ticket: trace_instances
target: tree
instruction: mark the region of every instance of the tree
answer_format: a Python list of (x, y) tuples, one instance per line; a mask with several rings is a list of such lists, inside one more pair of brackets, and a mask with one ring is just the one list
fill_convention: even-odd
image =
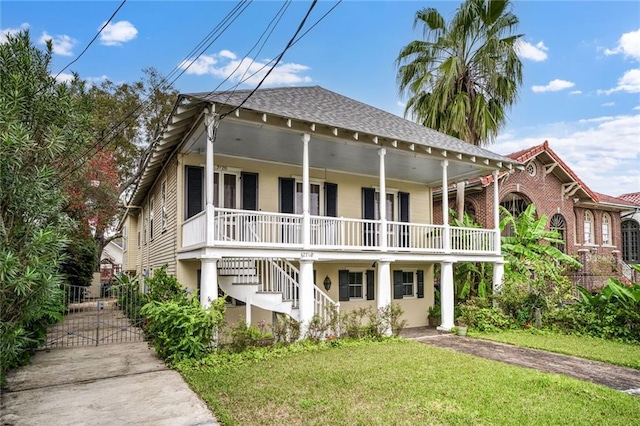
[(123, 201), (132, 185), (140, 176), (152, 142), (158, 138), (165, 122), (172, 110), (178, 93), (154, 68), (143, 69), (143, 78), (133, 83), (116, 84), (108, 80), (88, 90), (92, 112), (93, 137), (100, 150), (86, 163), (82, 174), (78, 175), (70, 187), (75, 203), (74, 210), (83, 221), (88, 224), (96, 246), (95, 270), (99, 271), (100, 257), (105, 246), (111, 241), (120, 237), (114, 230), (119, 215), (123, 210)]
[[(461, 4), (452, 20), (447, 24), (441, 14), (434, 8), (425, 8), (416, 12), (414, 28), (419, 25), (423, 28), (423, 40), (412, 41), (401, 50), (397, 58), (398, 73), (397, 77), (400, 93), (408, 98), (405, 113), (424, 125), (475, 145), (482, 146), (493, 142), (506, 122), (506, 112), (516, 101), (519, 87), (522, 82), (522, 66), (516, 52), (516, 42), (522, 36), (515, 33), (519, 20), (511, 11), (509, 0), (467, 0)], [(464, 181), (457, 184), (457, 204), (458, 220), (463, 220), (464, 202)]]
[(0, 80), (0, 379), (10, 367), (26, 362), (32, 348), (46, 335), (46, 324), (60, 318), (63, 307), (61, 285), (65, 278), (59, 267), (73, 224), (66, 213), (66, 194), (58, 184), (60, 158), (66, 158), (78, 149), (86, 147), (89, 140), (88, 125), (89, 119), (83, 85), (76, 79), (69, 85), (57, 83), (50, 73), (52, 45), (49, 41), (44, 52), (34, 47), (27, 31), (14, 36), (8, 35), (6, 43), (0, 45), (0, 66), (2, 73)]

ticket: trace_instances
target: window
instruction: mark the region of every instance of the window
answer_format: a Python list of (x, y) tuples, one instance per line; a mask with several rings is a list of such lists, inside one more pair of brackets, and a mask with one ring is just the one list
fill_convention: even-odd
[[(309, 206), (309, 211), (311, 215), (319, 216), (321, 211), (320, 200), (321, 200), (320, 193), (320, 184), (310, 183)], [(302, 214), (303, 210), (303, 182), (296, 182), (296, 197), (295, 214)]]
[(534, 161), (530, 161), (526, 166), (526, 169), (525, 167), (527, 174), (531, 177), (535, 177), (536, 173), (537, 173), (537, 169), (536, 165)]
[(363, 272), (349, 272), (348, 276), (349, 294), (349, 298), (363, 298)]
[(154, 226), (153, 228), (154, 220), (154, 197), (152, 196), (150, 197), (149, 206), (149, 239), (152, 241), (154, 237), (154, 232), (153, 234)]
[(166, 180), (162, 182), (161, 187), (161, 227), (162, 231), (165, 231), (167, 227), (166, 203)]
[(141, 233), (139, 230), (137, 233), (137, 247), (140, 248), (141, 244)]
[(403, 278), (402, 283), (403, 281), (403, 297), (413, 297), (414, 295), (414, 274), (413, 272), (409, 272), (403, 271), (402, 274)]
[(351, 299), (362, 300), (366, 298), (366, 300), (374, 300), (375, 294), (374, 271), (370, 270), (365, 271), (361, 270), (339, 270), (339, 301), (348, 301)]
[(610, 245), (612, 244), (611, 237), (611, 218), (609, 214), (607, 213), (603, 213), (602, 218), (602, 244), (605, 245)]
[[(508, 193), (499, 204), (503, 207), (516, 219), (522, 213), (523, 213), (531, 202), (524, 196), (520, 194), (516, 193)], [(514, 235), (513, 225), (510, 222), (504, 229), (501, 236), (505, 236), (509, 237)], [(502, 213), (500, 219), (504, 219)]]
[(583, 244), (594, 244), (593, 229), (593, 225), (594, 221), (593, 214), (589, 210), (585, 210), (583, 227), (584, 233), (584, 239)]
[(395, 270), (393, 273), (393, 295), (394, 299), (413, 298), (413, 297), (424, 298), (424, 270), (405, 271), (401, 270)]
[(550, 230), (555, 231), (559, 234), (559, 237), (565, 244), (555, 243), (552, 245), (562, 252), (565, 252), (566, 242), (566, 222), (563, 216), (559, 214), (555, 214), (551, 217), (550, 224)]
[(621, 225), (622, 231), (622, 255), (624, 262), (629, 264), (638, 263), (640, 256), (639, 244), (640, 238), (640, 226), (637, 221), (631, 219), (623, 221)]
[(192, 166), (185, 166), (185, 186), (186, 184), (185, 192), (186, 196), (185, 205), (185, 219), (189, 219), (204, 210), (204, 168)]
[(122, 237), (123, 247), (123, 251), (127, 251), (128, 241), (128, 236), (127, 225), (124, 225), (122, 231)]

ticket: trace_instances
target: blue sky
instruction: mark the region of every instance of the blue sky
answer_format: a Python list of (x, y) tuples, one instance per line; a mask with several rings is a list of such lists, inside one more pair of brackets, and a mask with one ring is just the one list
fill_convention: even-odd
[[(592, 190), (612, 195), (640, 191), (640, 1), (520, 1), (513, 4), (513, 11), (520, 18), (519, 32), (524, 35), (520, 53), (524, 66), (524, 82), (517, 105), (510, 112), (508, 125), (490, 150), (506, 154), (547, 141)], [(415, 12), (422, 7), (435, 7), (448, 19), (455, 11), (459, 1), (353, 1), (345, 0), (288, 52), (268, 81), (270, 86), (315, 84), (399, 115), (403, 114), (403, 100), (398, 95), (394, 60), (402, 46), (422, 35), (412, 27)], [(224, 1), (140, 1), (128, 0), (103, 34), (70, 69), (85, 79), (98, 82), (106, 78), (116, 82), (132, 81), (141, 77), (143, 68), (154, 67), (166, 75), (189, 59), (188, 54), (237, 3)], [(257, 56), (256, 63), (241, 61), (282, 6), (283, 1), (254, 1), (244, 12), (174, 84), (180, 92), (212, 91), (239, 62), (241, 71), (253, 70), (277, 56), (293, 33), (309, 5), (309, 1), (293, 1), (261, 51), (254, 49), (249, 58)], [(7, 32), (28, 27), (34, 40), (53, 39), (55, 52), (52, 72), (56, 73), (78, 55), (120, 3), (108, 1), (1, 1), (0, 6), (0, 43)], [(335, 0), (321, 0), (308, 20), (307, 27), (334, 5)], [(220, 88), (229, 88), (242, 74), (237, 74)], [(240, 87), (252, 88), (261, 73)]]

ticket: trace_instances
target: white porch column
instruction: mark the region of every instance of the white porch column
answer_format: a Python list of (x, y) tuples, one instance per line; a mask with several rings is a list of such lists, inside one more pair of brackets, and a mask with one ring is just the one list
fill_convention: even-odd
[(503, 261), (497, 261), (499, 262), (494, 262), (493, 267), (493, 293), (494, 295), (498, 294), (501, 290), (503, 283), (504, 272), (504, 268), (505, 262)]
[(308, 146), (310, 139), (310, 134), (305, 133), (302, 137), (303, 147), (303, 204), (302, 235), (303, 248), (307, 250), (310, 246), (311, 234), (310, 213), (309, 209), (310, 201), (310, 192), (309, 169), (309, 157)]
[(252, 306), (249, 300), (246, 301), (245, 310), (245, 322), (248, 326), (251, 325), (252, 321)]
[(379, 148), (378, 153), (380, 158), (379, 165), (379, 214), (380, 222), (379, 237), (380, 239), (379, 246), (382, 251), (386, 251), (388, 244), (387, 238), (388, 238), (387, 228), (386, 207), (386, 179), (385, 162), (386, 148)]
[(381, 308), (385, 307), (391, 303), (391, 282), (390, 261), (386, 260), (377, 261), (377, 268), (376, 299), (376, 307)]
[(313, 263), (315, 263), (311, 260), (300, 260), (299, 281), (299, 309), (300, 331), (300, 337), (304, 339), (308, 326), (314, 315), (314, 304)]
[(497, 254), (501, 254), (501, 238), (500, 225), (499, 202), (499, 175), (498, 170), (493, 170), (493, 192), (494, 224), (495, 233), (494, 236), (494, 248)]
[(441, 262), (441, 283), (440, 287), (441, 305), (441, 324), (438, 328), (438, 330), (449, 331), (454, 325), (454, 296), (453, 273), (453, 262)]
[(205, 207), (207, 223), (206, 230), (206, 246), (213, 246), (215, 238), (214, 209), (214, 149), (213, 145), (214, 137), (214, 131), (218, 124), (218, 120), (216, 114), (207, 114), (205, 118), (205, 122), (207, 130), (206, 155), (205, 169), (206, 191), (206, 207)]
[(449, 253), (451, 250), (451, 243), (449, 221), (448, 187), (448, 175), (447, 171), (448, 165), (448, 160), (444, 160), (441, 162), (442, 170), (442, 205), (443, 227), (444, 225), (443, 234), (443, 248), (445, 253)]
[(200, 297), (200, 302), (203, 307), (207, 307), (210, 306), (211, 302), (218, 298), (218, 283), (217, 258), (201, 258), (201, 274)]

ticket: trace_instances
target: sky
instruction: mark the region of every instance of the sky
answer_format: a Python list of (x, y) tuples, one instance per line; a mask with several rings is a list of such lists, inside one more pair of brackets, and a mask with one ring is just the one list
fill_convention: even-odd
[[(522, 35), (519, 50), (524, 76), (517, 103), (508, 113), (508, 122), (498, 139), (487, 148), (503, 155), (548, 141), (551, 147), (593, 191), (615, 196), (640, 190), (640, 1), (515, 1), (512, 10), (519, 19), (518, 33)], [(77, 60), (57, 78), (63, 80), (75, 72), (90, 83), (97, 84), (106, 79), (119, 83), (136, 81), (142, 77), (142, 69), (152, 67), (175, 79), (174, 86), (182, 93), (229, 89), (236, 84), (245, 89), (254, 88), (269, 67), (261, 67), (278, 56), (294, 33), (310, 5), (310, 1), (252, 1), (236, 19), (217, 26), (238, 3), (226, 1), (127, 1), (83, 56), (78, 56), (121, 3), (109, 1), (4, 1), (0, 2), (0, 44), (6, 40), (6, 34), (27, 28), (38, 46), (44, 47), (45, 39), (53, 40), (54, 57), (51, 70), (54, 75), (72, 61)], [(366, 1), (344, 0), (321, 21), (322, 16), (336, 4), (336, 0), (321, 0), (312, 11), (300, 34), (321, 20), (288, 51), (262, 87), (317, 85), (398, 115), (403, 115), (405, 100), (397, 91), (395, 60), (401, 48), (411, 41), (422, 37), (421, 29), (412, 27), (415, 12), (425, 7), (437, 8), (448, 21), (459, 5), (460, 1)], [(210, 43), (200, 44), (216, 26), (218, 30)], [(204, 53), (196, 60), (195, 47), (203, 46)], [(280, 20), (273, 20), (281, 10)]]

